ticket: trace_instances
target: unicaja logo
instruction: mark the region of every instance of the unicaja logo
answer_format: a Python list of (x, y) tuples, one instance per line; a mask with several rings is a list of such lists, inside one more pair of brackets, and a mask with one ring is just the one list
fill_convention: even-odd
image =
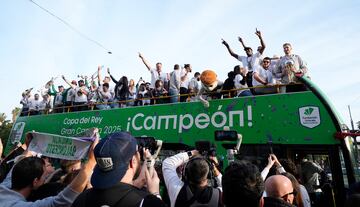
[(305, 127), (309, 128), (313, 128), (321, 124), (320, 114), (319, 107), (313, 106), (306, 106), (304, 107), (299, 108), (299, 112), (300, 124)]
[(310, 116), (314, 110), (313, 108), (307, 108), (306, 110), (305, 108), (304, 114), (308, 116)]

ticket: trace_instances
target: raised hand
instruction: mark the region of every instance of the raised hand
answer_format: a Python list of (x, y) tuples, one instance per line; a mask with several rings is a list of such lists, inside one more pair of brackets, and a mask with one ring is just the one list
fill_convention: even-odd
[(220, 40), (222, 40), (222, 44), (226, 46), (227, 48), (229, 46), (227, 42), (223, 39)]
[(242, 44), (243, 42), (243, 40), (239, 35), (238, 39)]
[(256, 27), (256, 31), (255, 34), (260, 38), (261, 37), (261, 33)]

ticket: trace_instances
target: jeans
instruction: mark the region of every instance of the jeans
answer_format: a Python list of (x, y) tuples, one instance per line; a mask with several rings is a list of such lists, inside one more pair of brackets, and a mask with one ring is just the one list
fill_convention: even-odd
[(169, 94), (171, 97), (170, 99), (170, 103), (177, 103), (178, 101), (178, 97), (179, 93), (178, 89), (176, 89), (170, 88), (169, 90)]

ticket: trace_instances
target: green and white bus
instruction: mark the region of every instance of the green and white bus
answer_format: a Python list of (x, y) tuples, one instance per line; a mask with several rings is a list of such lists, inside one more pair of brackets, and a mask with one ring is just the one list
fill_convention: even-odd
[(289, 158), (299, 164), (301, 157), (306, 156), (321, 162), (331, 176), (333, 193), (336, 206), (342, 206), (346, 197), (346, 190), (350, 184), (360, 181), (359, 171), (357, 158), (354, 154), (353, 139), (346, 134), (349, 130), (328, 99), (313, 82), (305, 78), (300, 78), (301, 81), (309, 90), (300, 92), (211, 100), (209, 108), (205, 108), (201, 102), (191, 102), (131, 107), (106, 110), (97, 110), (18, 117), (12, 129), (7, 148), (11, 148), (11, 144), (23, 140), (26, 133), (33, 130), (38, 132), (42, 132), (67, 136), (73, 136), (93, 127), (99, 128), (101, 138), (116, 131), (125, 130), (136, 136), (150, 136), (164, 141), (163, 152), (162, 156), (168, 156), (173, 151), (181, 150), (187, 147), (192, 146), (199, 140), (208, 140), (215, 144), (219, 158), (226, 162), (226, 149), (230, 146), (234, 146), (236, 142), (222, 141), (214, 141), (214, 131), (221, 130), (225, 127), (235, 130), (243, 136), (240, 151), (240, 156), (261, 163), (266, 162), (271, 148), (276, 155), (281, 158)]

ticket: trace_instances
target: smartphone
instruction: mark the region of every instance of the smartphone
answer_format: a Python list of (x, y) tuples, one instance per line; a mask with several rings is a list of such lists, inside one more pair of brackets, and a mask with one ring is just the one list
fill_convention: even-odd
[(233, 130), (228, 131), (222, 130), (216, 130), (215, 133), (215, 141), (237, 141), (238, 137), (238, 135), (237, 131)]

